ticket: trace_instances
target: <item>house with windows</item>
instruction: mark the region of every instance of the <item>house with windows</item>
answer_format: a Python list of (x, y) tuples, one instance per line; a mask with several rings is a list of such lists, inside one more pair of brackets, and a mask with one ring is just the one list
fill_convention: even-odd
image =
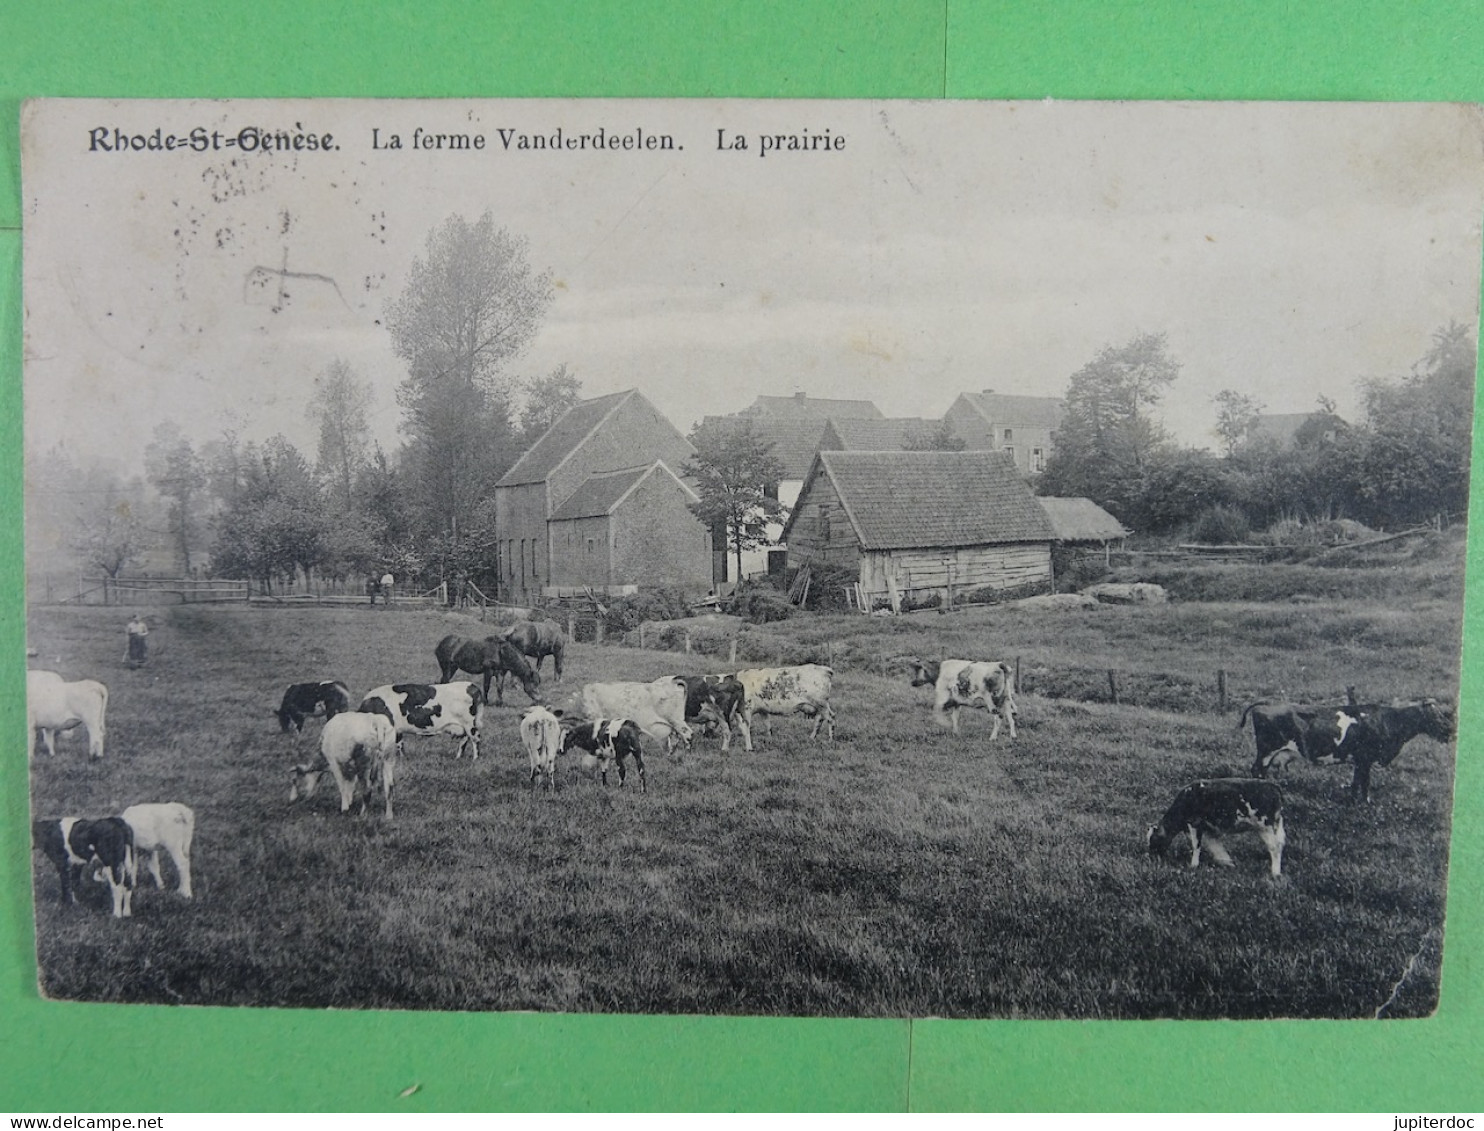
[(1051, 546), (1056, 536), (1052, 523), (1007, 453), (983, 451), (821, 451), (816, 455), (784, 531), (791, 567), (825, 563), (858, 569), (857, 596), (864, 610), (889, 607), (894, 611), (926, 601), (935, 593), (943, 604), (982, 589), (1017, 590), (1052, 584)]
[(1029, 476), (1043, 472), (1054, 448), (1056, 433), (1065, 414), (1065, 402), (1060, 398), (999, 394), (989, 388), (977, 393), (962, 393), (951, 405), (944, 417), (970, 450), (1000, 451), (1008, 454), (1022, 475)]
[(496, 522), (500, 540), (500, 597), (517, 604), (579, 592), (622, 593), (640, 585), (671, 585), (704, 593), (712, 584), (711, 533), (687, 507), (698, 497), (680, 473), (695, 448), (637, 389), (579, 402), (561, 416), (500, 480), (495, 489)]

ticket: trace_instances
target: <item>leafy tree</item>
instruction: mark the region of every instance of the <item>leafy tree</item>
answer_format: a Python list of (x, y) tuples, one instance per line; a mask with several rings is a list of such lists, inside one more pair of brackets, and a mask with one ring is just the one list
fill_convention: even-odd
[(320, 424), (317, 472), (326, 483), (332, 484), (335, 503), (348, 513), (354, 509), (354, 486), (357, 473), (366, 461), (370, 446), (369, 413), (372, 402), (372, 392), (369, 383), (361, 381), (347, 363), (337, 357), (315, 381), (315, 391), (308, 410), (310, 416)]
[(270, 590), (275, 578), (291, 578), (301, 571), (308, 577), (314, 568), (329, 557), (329, 525), (312, 469), (299, 451), (282, 436), (274, 436), (259, 449), (249, 444), (243, 449), (244, 483), (235, 503), (218, 517), (214, 561), (218, 573), (255, 578)]
[(521, 449), (530, 448), (554, 422), (580, 400), (581, 381), (569, 372), (567, 365), (563, 363), (545, 377), (532, 379), (524, 385), (525, 403), (521, 413), (519, 430)]
[(397, 394), (407, 441), (402, 464), (405, 488), (429, 532), (447, 531), (456, 535), (519, 452), (510, 420), (511, 383), (504, 368), (529, 345), (553, 297), (550, 273), (535, 273), (528, 263), (527, 242), (496, 226), (489, 212), (474, 225), (456, 214), (429, 234), (425, 256), (414, 261), (404, 290), (388, 308), (386, 320), (395, 353), (407, 363), (408, 373)]
[(75, 532), (71, 542), (72, 548), (88, 566), (102, 570), (109, 578), (116, 578), (123, 569), (137, 564), (151, 537), (143, 518), (139, 486), (130, 487), (111, 474), (95, 470), (86, 475), (75, 506)]
[(1257, 398), (1226, 388), (1213, 397), (1217, 407), (1217, 419), (1214, 432), (1221, 442), (1223, 450), (1228, 457), (1234, 455), (1249, 437), (1265, 406)]
[(689, 507), (710, 530), (724, 530), (728, 544), (735, 553), (738, 579), (742, 571), (742, 552), (769, 544), (766, 526), (784, 519), (788, 509), (769, 493), (783, 477), (784, 467), (773, 453), (773, 443), (762, 436), (751, 418), (734, 418), (703, 423), (694, 429), (689, 438), (697, 453), (684, 464), (682, 473), (696, 481), (700, 500)]
[(944, 419), (933, 426), (914, 426), (909, 429), (904, 439), (904, 450), (915, 451), (963, 451), (966, 446), (965, 440), (961, 438), (948, 420)]
[(1152, 414), (1164, 391), (1178, 376), (1181, 365), (1169, 355), (1165, 334), (1139, 333), (1122, 346), (1106, 346), (1070, 379), (1066, 399), (1066, 413), (1058, 433), (1056, 446), (1042, 479), (1040, 490), (1047, 495), (1087, 496), (1120, 516), (1132, 518), (1153, 456), (1168, 444), (1164, 427)]
[(197, 532), (199, 506), (208, 481), (205, 466), (190, 442), (173, 421), (165, 420), (155, 427), (152, 440), (145, 450), (146, 473), (151, 484), (168, 502), (168, 521), (184, 574), (191, 570), (191, 548)]

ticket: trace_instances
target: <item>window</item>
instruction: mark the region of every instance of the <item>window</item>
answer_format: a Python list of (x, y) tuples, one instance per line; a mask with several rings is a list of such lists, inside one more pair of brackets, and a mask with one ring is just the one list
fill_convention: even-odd
[(1031, 471), (1038, 472), (1044, 471), (1045, 463), (1044, 449), (1040, 448), (1033, 448), (1031, 458)]
[(1002, 449), (1005, 453), (1009, 455), (1014, 463), (1016, 456), (1016, 448), (1012, 445), (1005, 445)]
[(526, 551), (527, 539), (520, 539), (521, 578), (523, 583), (526, 579)]
[(1003, 441), (1008, 445), (1013, 439), (1013, 430), (1007, 427), (1003, 431)]
[(513, 539), (507, 539), (506, 554), (506, 560), (508, 573), (508, 577), (513, 580), (515, 576), (515, 543)]

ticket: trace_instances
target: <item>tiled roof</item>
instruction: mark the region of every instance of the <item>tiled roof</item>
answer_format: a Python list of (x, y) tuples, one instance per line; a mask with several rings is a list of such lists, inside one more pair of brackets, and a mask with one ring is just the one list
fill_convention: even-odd
[(1038, 501), (1050, 519), (1058, 540), (1067, 542), (1084, 541), (1101, 542), (1124, 538), (1129, 533), (1116, 518), (1086, 497), (1038, 497)]
[(622, 497), (652, 469), (654, 464), (597, 474), (586, 479), (573, 495), (561, 504), (551, 516), (552, 521), (607, 515)]
[(832, 418), (825, 434), (825, 445), (833, 449), (838, 445), (838, 450), (871, 451), (905, 450), (909, 438), (931, 432), (941, 423), (920, 418), (843, 419)]
[(556, 421), (498, 482), (497, 486), (511, 486), (544, 481), (593, 431), (612, 412), (627, 399), (636, 394), (636, 390), (630, 390), (578, 402)]
[(1044, 428), (1054, 430), (1059, 428), (1066, 411), (1063, 399), (980, 392), (963, 394), (966, 400), (992, 424), (1000, 426)]
[(817, 419), (821, 422), (828, 418), (880, 419), (883, 415), (874, 403), (867, 400), (813, 398), (796, 394), (792, 396), (779, 396), (759, 395), (747, 412), (751, 414)]
[[(820, 474), (827, 475), (833, 483), (863, 549), (870, 550), (1053, 541), (1056, 531), (1006, 453), (989, 451), (855, 452), (821, 451), (799, 498), (802, 503)], [(804, 512), (802, 506), (795, 506), (794, 516)]]
[(819, 449), (827, 420), (814, 418), (794, 419), (761, 415), (739, 414), (727, 416), (706, 416), (702, 422), (703, 427), (738, 421), (746, 421), (751, 424), (755, 432), (773, 444), (773, 454), (784, 467), (784, 479), (802, 480), (807, 473), (814, 456)]

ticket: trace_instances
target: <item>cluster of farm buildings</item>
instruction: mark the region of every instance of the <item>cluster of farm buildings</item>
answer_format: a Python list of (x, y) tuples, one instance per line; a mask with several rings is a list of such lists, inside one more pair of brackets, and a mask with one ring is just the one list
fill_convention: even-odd
[[(772, 545), (742, 554), (742, 575), (775, 574), (821, 562), (860, 570), (856, 595), (864, 609), (899, 606), (926, 593), (1018, 588), (1052, 581), (1051, 547), (1058, 542), (1106, 544), (1129, 533), (1114, 518), (1087, 500), (1036, 498), (1026, 480), (1046, 467), (1065, 408), (1060, 399), (985, 392), (961, 394), (942, 419), (888, 418), (870, 401), (763, 395), (739, 414), (705, 418), (708, 425), (746, 419), (772, 447), (784, 476), (768, 488), (790, 511), (784, 524), (769, 529)], [(684, 472), (695, 448), (637, 389), (579, 402), (555, 423), (502, 478), (495, 490), (502, 593), (517, 604), (587, 592), (620, 594), (642, 585), (668, 585), (696, 591), (723, 590), (736, 580), (736, 562), (726, 548), (725, 531), (707, 529), (688, 507), (699, 498)], [(962, 451), (920, 450), (922, 438), (942, 429), (963, 441)]]

